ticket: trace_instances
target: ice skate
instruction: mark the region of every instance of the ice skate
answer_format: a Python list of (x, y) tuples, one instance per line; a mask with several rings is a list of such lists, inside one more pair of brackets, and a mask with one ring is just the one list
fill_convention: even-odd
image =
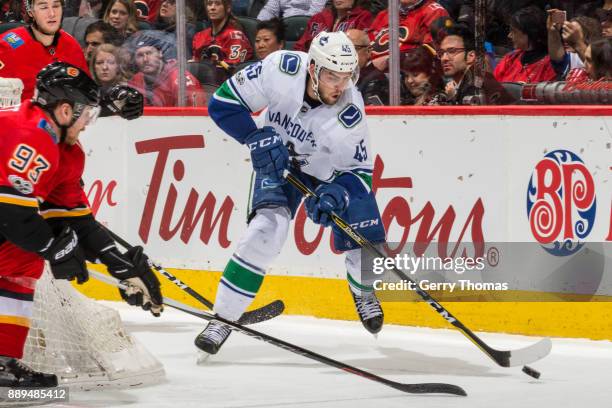
[(361, 295), (356, 295), (351, 289), (351, 294), (355, 304), (357, 312), (364, 327), (371, 333), (375, 335), (382, 329), (384, 319), (384, 315), (379, 301), (374, 292), (368, 293)]
[(207, 326), (195, 339), (195, 345), (203, 351), (209, 354), (216, 354), (227, 339), (231, 333), (231, 329), (226, 325), (212, 320)]
[(35, 371), (18, 360), (10, 357), (0, 356), (0, 387), (37, 388), (46, 388), (55, 387), (59, 384), (56, 375)]

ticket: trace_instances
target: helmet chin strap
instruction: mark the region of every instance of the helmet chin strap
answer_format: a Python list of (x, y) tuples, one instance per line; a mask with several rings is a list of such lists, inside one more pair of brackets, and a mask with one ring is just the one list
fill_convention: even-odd
[(316, 71), (316, 67), (315, 69), (315, 75), (311, 76), (312, 82), (312, 89), (318, 101), (324, 104), (325, 104), (321, 97), (318, 89), (319, 87), (318, 73)]
[(73, 114), (71, 121), (68, 125), (61, 125), (58, 120), (53, 109), (49, 111), (52, 120), (53, 120), (56, 125), (60, 130), (60, 143), (64, 143), (67, 137), (67, 130), (78, 120), (78, 116), (76, 119)]

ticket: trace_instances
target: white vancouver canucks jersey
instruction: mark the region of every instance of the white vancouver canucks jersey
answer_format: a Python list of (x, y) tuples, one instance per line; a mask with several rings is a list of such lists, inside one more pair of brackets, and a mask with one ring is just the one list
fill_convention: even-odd
[(213, 97), (227, 103), (239, 104), (254, 112), (258, 112), (265, 108), (264, 126), (272, 126), (280, 135), (303, 172), (323, 181), (328, 182), (341, 173), (350, 171), (366, 180), (371, 178), (372, 162), (369, 139), (362, 96), (354, 86), (347, 89), (334, 106), (323, 104), (311, 109), (304, 101), (305, 87), (307, 83), (308, 55), (302, 52), (286, 51), (276, 51), (262, 61), (249, 66), (233, 75)]

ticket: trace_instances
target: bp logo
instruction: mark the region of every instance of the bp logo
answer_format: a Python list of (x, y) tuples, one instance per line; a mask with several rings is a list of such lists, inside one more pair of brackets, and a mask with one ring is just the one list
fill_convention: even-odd
[(582, 159), (571, 151), (563, 150), (556, 150), (547, 154), (536, 166), (529, 182), (527, 194), (527, 214), (532, 234), (545, 250), (555, 256), (566, 256), (577, 252), (583, 245), (583, 240), (588, 236), (592, 229), (595, 221), (596, 207), (596, 199), (594, 182), (591, 174)]

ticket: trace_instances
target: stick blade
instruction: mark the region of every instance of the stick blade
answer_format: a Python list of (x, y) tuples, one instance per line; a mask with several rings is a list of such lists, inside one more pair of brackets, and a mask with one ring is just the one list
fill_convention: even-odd
[(432, 383), (410, 384), (406, 384), (393, 382), (393, 383), (389, 385), (395, 389), (408, 393), (415, 394), (448, 394), (462, 396), (467, 396), (466, 391), (462, 388), (456, 385), (443, 383)]
[(552, 341), (548, 338), (544, 338), (536, 343), (527, 347), (520, 349), (511, 351), (509, 359), (509, 367), (522, 366), (535, 362), (547, 356), (551, 352), (552, 346)]
[(247, 325), (259, 323), (276, 317), (282, 314), (285, 308), (285, 306), (282, 300), (275, 300), (273, 302), (263, 306), (260, 308), (244, 313), (239, 320), (238, 323), (242, 325)]

